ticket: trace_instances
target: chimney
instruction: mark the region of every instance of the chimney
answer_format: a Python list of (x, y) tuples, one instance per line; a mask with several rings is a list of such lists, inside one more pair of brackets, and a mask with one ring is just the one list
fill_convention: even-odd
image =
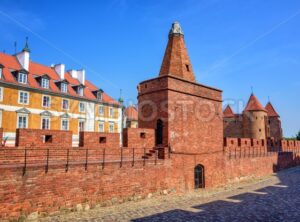
[(26, 38), (26, 42), (25, 46), (21, 52), (16, 54), (16, 56), (23, 69), (26, 69), (24, 70), (29, 71), (30, 54), (30, 50), (28, 46), (28, 37)]
[(85, 85), (85, 71), (86, 70), (82, 69), (77, 71), (77, 75), (78, 79), (81, 84)]
[(77, 70), (69, 70), (69, 72), (72, 77), (73, 78), (78, 79), (78, 77)]
[(55, 67), (54, 68), (57, 73), (60, 77), (62, 79), (64, 79), (65, 69), (65, 65), (63, 64), (57, 64), (53, 66)]

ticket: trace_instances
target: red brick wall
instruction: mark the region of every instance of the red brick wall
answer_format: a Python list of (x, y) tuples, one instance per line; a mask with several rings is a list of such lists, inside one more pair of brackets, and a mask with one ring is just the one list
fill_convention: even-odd
[(74, 165), (70, 166), (69, 170), (66, 174), (64, 166), (50, 167), (48, 173), (45, 175), (45, 167), (39, 167), (29, 168), (24, 176), (22, 176), (22, 168), (11, 168), (1, 169), (0, 180), (1, 180), (0, 189), (0, 219), (7, 218), (16, 218), (23, 214), (28, 214), (35, 211), (44, 212), (52, 212), (64, 208), (74, 207), (79, 203), (87, 203), (92, 207), (97, 203), (106, 201), (115, 198), (119, 201), (131, 196), (147, 196), (147, 194), (171, 188), (177, 186), (171, 183), (170, 175), (170, 162), (164, 161), (163, 165), (149, 165), (143, 166), (143, 162), (141, 161), (132, 166), (130, 162), (124, 163), (122, 167), (118, 164), (107, 164), (103, 170), (100, 164), (89, 165), (86, 172), (83, 164)]
[[(156, 123), (158, 119), (162, 119), (164, 124), (164, 129), (163, 133), (164, 141), (164, 145), (170, 144), (175, 151), (186, 152), (213, 152), (218, 150), (222, 150), (223, 126), (221, 102), (221, 91), (198, 84), (182, 80), (174, 77), (166, 76), (142, 82), (139, 86), (139, 126), (145, 128), (156, 128)], [(150, 118), (144, 118), (145, 116)]]
[[(72, 147), (72, 131), (52, 130), (28, 129), (17, 129), (16, 132), (16, 146), (20, 147), (37, 148), (68, 148)], [(53, 138), (46, 141), (46, 138), (50, 138), (49, 137)]]
[[(276, 170), (299, 164), (299, 155), (288, 153), (279, 156), (275, 153), (253, 157), (243, 156), (229, 159), (228, 153), (219, 152), (196, 155), (172, 153), (170, 159), (158, 160), (157, 165), (147, 159), (145, 163), (140, 157), (142, 153), (135, 155), (138, 159), (133, 166), (131, 156), (133, 149), (124, 148), (120, 149), (107, 149), (116, 156), (110, 156), (107, 160), (114, 157), (116, 161), (108, 161), (103, 168), (101, 161), (102, 149), (90, 150), (89, 155), (94, 155), (94, 159), (89, 156), (89, 163), (85, 171), (85, 149), (74, 149), (70, 149), (70, 164), (66, 173), (66, 156), (60, 153), (67, 150), (56, 151), (61, 155), (60, 159), (50, 158), (50, 166), (47, 173), (45, 173), (46, 155), (33, 165), (30, 164), (32, 159), (28, 159), (26, 172), (23, 177), (23, 158), (18, 159), (12, 159), (10, 163), (17, 163), (12, 167), (0, 167), (0, 206), (0, 218), (15, 218), (22, 214), (28, 214), (35, 211), (44, 212), (51, 212), (63, 208), (73, 207), (78, 203), (88, 203), (91, 207), (97, 203), (116, 198), (122, 200), (134, 195), (139, 196), (145, 196), (149, 193), (153, 193), (165, 189), (169, 190), (174, 189), (179, 193), (194, 190), (194, 167), (199, 164), (204, 165), (205, 187), (216, 187), (229, 183), (269, 174)], [(0, 162), (6, 160), (11, 157), (11, 152), (0, 151)], [(46, 150), (33, 150), (28, 153), (29, 157), (41, 156), (41, 152)], [(124, 152), (123, 162), (120, 166), (120, 150)], [(51, 156), (55, 150), (49, 150)]]
[(243, 122), (240, 115), (235, 118), (224, 118), (223, 124), (224, 126), (224, 137), (242, 138), (243, 136)]
[(80, 132), (79, 145), (79, 147), (88, 148), (88, 149), (99, 148), (116, 148), (120, 147), (120, 134), (118, 133), (112, 133), (92, 132)]
[(277, 117), (269, 117), (270, 133), (270, 137), (271, 137), (277, 140), (281, 140), (282, 139), (282, 135), (281, 120)]
[(154, 129), (138, 128), (125, 128), (127, 129), (123, 129), (123, 145), (124, 147), (139, 148), (153, 148), (155, 145), (155, 133)]

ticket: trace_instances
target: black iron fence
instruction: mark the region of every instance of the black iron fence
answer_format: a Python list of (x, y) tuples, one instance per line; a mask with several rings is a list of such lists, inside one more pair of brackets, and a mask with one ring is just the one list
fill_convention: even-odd
[(152, 149), (146, 148), (129, 148), (111, 149), (107, 148), (91, 149), (72, 148), (68, 149), (47, 149), (27, 148), (23, 149), (15, 148), (8, 148), (0, 149), (0, 170), (4, 168), (22, 168), (24, 176), (29, 167), (45, 167), (45, 173), (48, 173), (50, 166), (60, 166), (64, 167), (65, 171), (68, 172), (71, 165), (82, 165), (85, 170), (88, 170), (88, 166), (92, 164), (101, 166), (103, 170), (107, 164), (118, 164), (121, 169), (125, 163), (135, 167), (135, 163), (140, 163), (145, 166), (149, 164), (155, 165), (160, 164), (162, 159), (170, 158), (168, 147), (161, 147)]

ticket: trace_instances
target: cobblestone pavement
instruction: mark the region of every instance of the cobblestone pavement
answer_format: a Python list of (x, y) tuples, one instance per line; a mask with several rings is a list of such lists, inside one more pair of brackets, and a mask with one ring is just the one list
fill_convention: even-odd
[(135, 202), (133, 201), (109, 207), (103, 207), (95, 208), (85, 212), (80, 212), (62, 213), (43, 218), (39, 221), (49, 222), (47, 221), (133, 221), (137, 222), (160, 221), (273, 221), (300, 221), (300, 167), (296, 167), (262, 179), (217, 190), (193, 192), (183, 196), (168, 195), (149, 198)]

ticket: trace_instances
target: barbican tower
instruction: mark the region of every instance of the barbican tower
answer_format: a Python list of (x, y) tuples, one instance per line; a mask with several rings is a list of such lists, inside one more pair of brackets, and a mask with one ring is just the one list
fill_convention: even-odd
[[(182, 154), (181, 162), (190, 161), (195, 166), (198, 164), (211, 166), (218, 162), (212, 153), (216, 153), (221, 154), (223, 149), (222, 91), (214, 88), (197, 83), (195, 77), (190, 59), (185, 44), (183, 31), (178, 22), (174, 22), (169, 32), (167, 45), (158, 77), (141, 82), (138, 86), (139, 119), (138, 122), (140, 128), (151, 128), (156, 130), (156, 146), (169, 146), (174, 154)], [(215, 170), (208, 167), (206, 174), (212, 178)], [(208, 185), (213, 182), (207, 180)], [(189, 157), (193, 159), (184, 159)], [(188, 169), (187, 172), (193, 172)], [(182, 155), (190, 155), (184, 157)]]

